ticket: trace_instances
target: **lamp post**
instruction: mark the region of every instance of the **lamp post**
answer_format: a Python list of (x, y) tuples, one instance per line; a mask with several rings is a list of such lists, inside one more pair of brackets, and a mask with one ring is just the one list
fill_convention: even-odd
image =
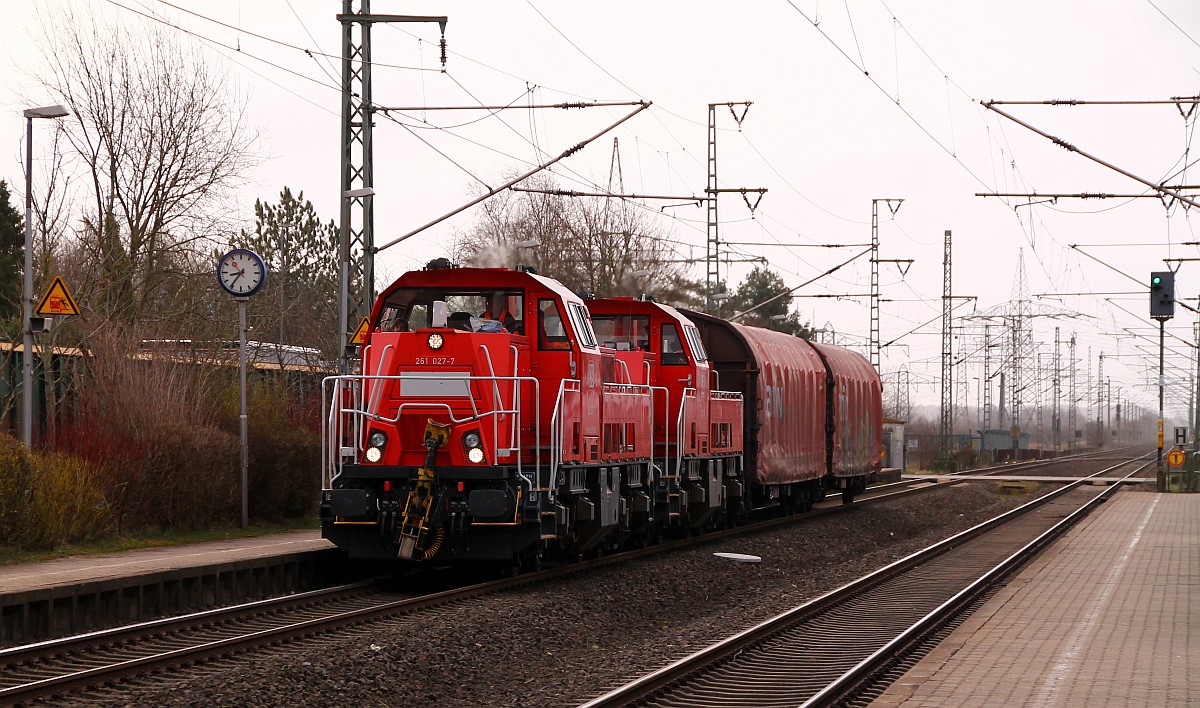
[(33, 286), (32, 281), (33, 260), (32, 213), (32, 126), (34, 118), (57, 118), (69, 115), (69, 111), (60, 104), (42, 107), (26, 109), (22, 111), (27, 123), (26, 150), (26, 186), (24, 264), (22, 302), (23, 344), (22, 367), (22, 428), (23, 440), (27, 448), (32, 448), (33, 386), (32, 354), (33, 350), (32, 313)]

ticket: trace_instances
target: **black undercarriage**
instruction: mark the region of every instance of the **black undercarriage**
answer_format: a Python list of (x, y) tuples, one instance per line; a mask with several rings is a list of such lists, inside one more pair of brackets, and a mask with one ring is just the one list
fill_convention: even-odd
[(806, 511), (831, 488), (849, 488), (851, 496), (865, 487), (865, 478), (849, 478), (848, 483), (828, 478), (766, 488), (746, 485), (741, 456), (684, 459), (677, 470), (673, 463), (665, 470), (648, 462), (561, 467), (551, 494), (539, 486), (535, 468), (526, 465), (519, 474), (515, 466), (445, 467), (435, 470), (428, 527), (415, 556), (399, 555), (399, 527), (410, 491), (418, 481), (418, 467), (347, 465), (323, 494), (320, 510), (322, 535), (356, 559), (413, 558), (441, 563), (490, 562), (525, 564), (545, 556), (577, 557), (656, 541), (664, 536), (685, 535), (731, 524), (755, 510), (775, 507), (788, 513)]

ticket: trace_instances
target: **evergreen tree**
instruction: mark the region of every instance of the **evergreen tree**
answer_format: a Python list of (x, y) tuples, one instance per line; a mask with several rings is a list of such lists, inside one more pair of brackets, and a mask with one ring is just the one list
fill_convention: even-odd
[(10, 192), (6, 182), (0, 179), (0, 321), (19, 317), (21, 313), (21, 298), (23, 278), (24, 237), (23, 220), (17, 208), (10, 203)]
[(331, 356), (337, 349), (338, 292), (337, 254), (339, 245), (338, 230), (333, 221), (322, 223), (311, 202), (305, 199), (302, 192), (295, 195), (285, 185), (276, 204), (267, 204), (257, 199), (255, 207), (256, 222), (253, 233), (242, 232), (241, 245), (258, 253), (268, 267), (267, 287), (256, 299), (256, 307), (268, 321), (257, 328), (256, 340), (274, 339), (278, 344), (319, 348)]
[(739, 285), (723, 308), (726, 313), (731, 315), (754, 309), (737, 320), (741, 323), (785, 332), (804, 338), (811, 338), (812, 331), (810, 325), (800, 321), (799, 316), (790, 309), (790, 297), (783, 295), (790, 290), (778, 274), (762, 266), (756, 266)]

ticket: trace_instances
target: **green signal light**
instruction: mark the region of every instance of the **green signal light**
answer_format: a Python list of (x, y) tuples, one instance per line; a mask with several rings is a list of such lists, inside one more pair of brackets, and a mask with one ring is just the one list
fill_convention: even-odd
[(1162, 280), (1160, 276), (1154, 276), (1152, 279), (1152, 283), (1153, 285), (1157, 285), (1161, 284)]

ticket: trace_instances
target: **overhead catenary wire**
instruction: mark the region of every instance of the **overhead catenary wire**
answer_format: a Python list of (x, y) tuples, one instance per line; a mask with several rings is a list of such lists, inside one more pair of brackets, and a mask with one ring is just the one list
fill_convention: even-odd
[(589, 138), (569, 148), (556, 157), (524, 173), (489, 191), (483, 195), (428, 223), (373, 249), (376, 253), (403, 241), (471, 207), (505, 189), (543, 170), (573, 154), (598, 138), (630, 119), (650, 106), (650, 102), (644, 102), (635, 109), (612, 124)]
[[(342, 60), (343, 57), (295, 45), (225, 23), (202, 14), (179, 6), (165, 0), (157, 0), (155, 1), (181, 12), (255, 38), (301, 52), (311, 56), (315, 55), (335, 59)], [(417, 67), (382, 63), (371, 61), (372, 66), (417, 71), (424, 71), (440, 73), (441, 69), (428, 69)], [(350, 58), (353, 63), (364, 63), (362, 59)], [(119, 7), (125, 7), (112, 0), (105, 0)], [(126, 8), (131, 11), (138, 12), (130, 8)]]
[(1200, 207), (1200, 204), (1177, 191), (1156, 184), (1123, 169), (1089, 153), (1065, 141), (1035, 127), (996, 107), (995, 102), (985, 101), (982, 105), (1071, 152), (1076, 153), (1107, 168), (1141, 183), (1150, 188), (1187, 204)]
[(845, 266), (863, 256), (871, 253), (872, 249), (868, 248), (863, 251), (801, 284), (783, 292), (764, 301), (754, 305), (743, 311), (735, 314), (730, 317), (730, 321), (734, 321), (766, 305), (776, 301), (784, 297), (788, 297), (797, 290), (835, 272)]

